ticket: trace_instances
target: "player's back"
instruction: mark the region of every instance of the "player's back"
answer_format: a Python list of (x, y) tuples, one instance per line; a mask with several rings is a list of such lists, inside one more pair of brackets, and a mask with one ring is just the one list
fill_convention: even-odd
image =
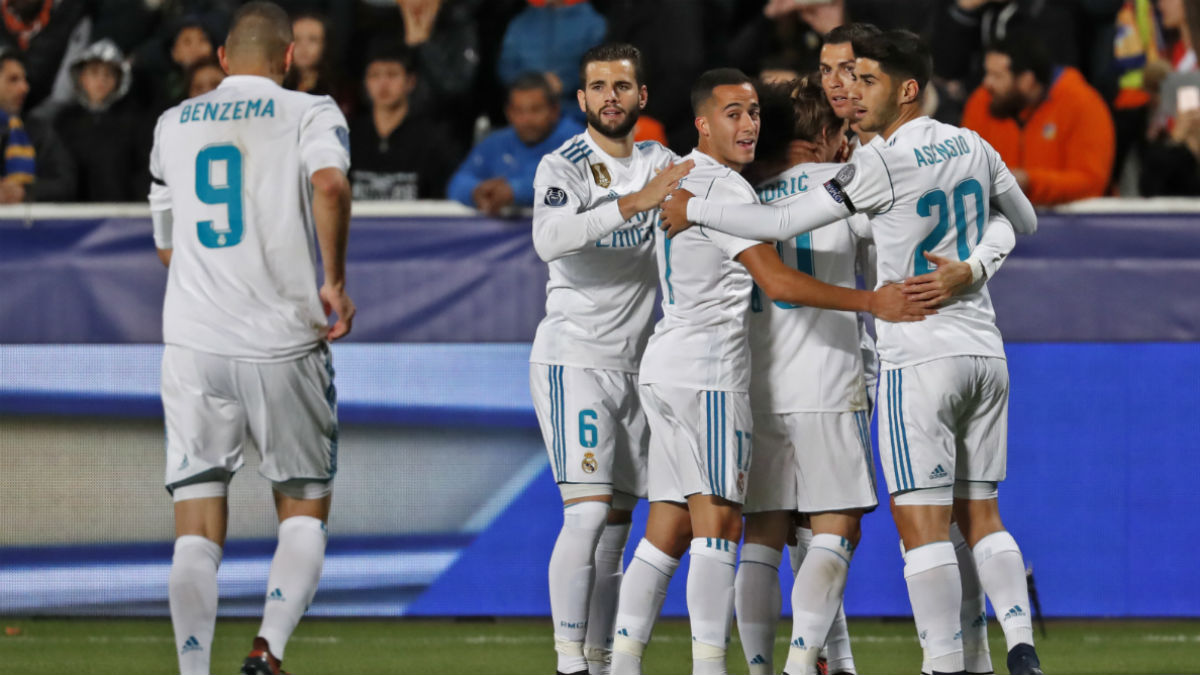
[[(878, 253), (877, 272), (879, 286), (934, 270), (936, 266), (925, 259), (924, 252), (955, 260), (965, 260), (979, 241), (990, 212), (989, 202), (993, 194), (1015, 188), (1015, 183), (995, 151), (973, 132), (922, 117), (905, 124), (886, 141), (878, 137), (858, 153), (874, 153), (884, 161), (883, 181), (890, 180), (893, 197), (890, 206), (871, 217), (871, 229)], [(956, 296), (923, 321), (912, 323), (877, 322), (879, 356), (886, 366), (897, 367), (954, 355), (1004, 356), (1002, 339), (995, 325), (995, 314), (986, 286), (982, 284)], [(873, 176), (860, 179), (881, 180)]]
[[(777, 413), (800, 412), (839, 412), (865, 409), (867, 405), (864, 383), (858, 318), (855, 313), (821, 309), (772, 300), (756, 287), (752, 298), (749, 326), (753, 373), (751, 388), (751, 403), (754, 410)], [(865, 216), (859, 215), (777, 243), (779, 255), (785, 264), (824, 282), (849, 288), (855, 288), (855, 266), (861, 233), (855, 232), (851, 220), (866, 227)], [(838, 164), (802, 164), (757, 185), (759, 199), (762, 204), (783, 206), (813, 190), (818, 190), (843, 167)]]
[(312, 349), (323, 337), (326, 321), (317, 293), (315, 228), (311, 207), (311, 172), (329, 166), (348, 168), (348, 141), (345, 120), (331, 99), (286, 90), (265, 77), (230, 76), (214, 91), (182, 103), (162, 113), (156, 128), (150, 167), (155, 180), (151, 193), (151, 209), (172, 211), (174, 236), (164, 314), (164, 342), (207, 352), (255, 360), (287, 359)]
[[(581, 251), (550, 260), (545, 319), (539, 324), (530, 359), (535, 362), (635, 372), (650, 333), (654, 301), (655, 264), (653, 256), (658, 209), (637, 213), (615, 230)], [(629, 158), (612, 158), (584, 132), (567, 140), (559, 149), (541, 159), (535, 181), (535, 194), (543, 196), (534, 204), (535, 237), (538, 226), (552, 227), (552, 217), (565, 210), (574, 213), (614, 206), (619, 198), (639, 190), (677, 157), (657, 142), (637, 143)]]
[[(747, 320), (752, 279), (745, 267), (733, 259), (743, 250), (759, 243), (735, 237), (698, 225), (672, 238), (658, 237), (656, 251), (661, 291), (663, 316), (656, 325), (642, 362), (640, 377), (641, 383), (663, 383), (703, 390), (748, 391), (750, 371)], [(696, 165), (680, 184), (684, 189), (709, 199), (733, 203), (757, 203), (757, 198), (753, 189), (741, 175), (696, 149), (683, 160), (693, 159)]]

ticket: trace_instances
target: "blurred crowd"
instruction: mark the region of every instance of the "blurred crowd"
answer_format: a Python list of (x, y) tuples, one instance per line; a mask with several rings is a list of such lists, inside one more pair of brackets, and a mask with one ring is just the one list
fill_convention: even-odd
[[(974, 129), (996, 147), (1036, 204), (1050, 205), (1096, 196), (1200, 195), (1200, 76), (1192, 36), (1200, 36), (1200, 0), (553, 0), (276, 0), (294, 17), (295, 59), (284, 86), (335, 98), (351, 123), (352, 184), (356, 199), (453, 199), (492, 214), (531, 203), (533, 174), (539, 159), (586, 124), (576, 100), (579, 56), (603, 41), (630, 42), (642, 49), (650, 100), (637, 128), (638, 140), (658, 140), (683, 155), (696, 141), (687, 92), (698, 74), (724, 64), (764, 78), (790, 78), (815, 72), (823, 35), (850, 21), (914, 30), (930, 40), (937, 73), (925, 101), (930, 116)], [(216, 52), (239, 0), (0, 0), (0, 128), (4, 158), (0, 202), (142, 201), (149, 187), (148, 154), (157, 117), (173, 105), (217, 87), (224, 76)]]

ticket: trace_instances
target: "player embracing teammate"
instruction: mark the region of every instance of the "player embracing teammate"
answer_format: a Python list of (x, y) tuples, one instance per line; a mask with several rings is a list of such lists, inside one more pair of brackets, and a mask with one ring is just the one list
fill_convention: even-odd
[(676, 231), (695, 223), (744, 236), (783, 241), (856, 213), (867, 213), (878, 254), (876, 283), (885, 284), (937, 270), (964, 277), (972, 284), (940, 305), (937, 314), (918, 324), (878, 323), (881, 368), (880, 411), (881, 458), (894, 503), (893, 514), (905, 547), (905, 575), (918, 631), (923, 635), (926, 661), (933, 672), (965, 673), (960, 622), (962, 591), (955, 551), (949, 533), (952, 512), (958, 520), (983, 586), (996, 609), (1008, 643), (1009, 672), (1038, 674), (1040, 667), (1033, 643), (1022, 557), (1014, 539), (1003, 529), (998, 510), (998, 484), (1005, 476), (1008, 382), (1003, 346), (984, 281), (1008, 252), (976, 256), (992, 207), (1007, 215), (1017, 232), (1034, 232), (1037, 217), (996, 152), (971, 131), (931, 121), (920, 113), (921, 94), (931, 73), (929, 49), (911, 32), (893, 31), (853, 42), (855, 77), (849, 98), (863, 111), (859, 128), (879, 134), (819, 189), (780, 208), (753, 205), (733, 206), (678, 191), (664, 207), (663, 222)]

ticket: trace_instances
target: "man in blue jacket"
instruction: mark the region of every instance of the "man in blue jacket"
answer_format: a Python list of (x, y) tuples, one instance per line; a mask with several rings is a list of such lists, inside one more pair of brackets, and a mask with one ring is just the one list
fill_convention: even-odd
[(538, 72), (519, 76), (511, 86), (505, 112), (510, 126), (492, 133), (473, 149), (451, 178), (446, 192), (450, 198), (493, 215), (510, 206), (531, 208), (533, 199), (533, 179), (542, 156), (554, 150), (570, 137), (582, 131), (580, 124), (572, 119), (560, 117), (560, 108), (556, 97), (545, 77)]

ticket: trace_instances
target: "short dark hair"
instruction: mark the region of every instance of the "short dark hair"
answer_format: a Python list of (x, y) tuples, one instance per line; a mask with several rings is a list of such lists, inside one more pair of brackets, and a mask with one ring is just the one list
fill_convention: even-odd
[(873, 24), (862, 22), (841, 24), (829, 31), (823, 38), (823, 44), (835, 44), (852, 43), (856, 40), (860, 41), (880, 35), (883, 31)]
[(989, 45), (985, 51), (1007, 55), (1010, 59), (1010, 70), (1014, 77), (1025, 72), (1031, 72), (1040, 84), (1047, 85), (1052, 79), (1053, 63), (1042, 41), (1027, 31), (1010, 31), (1004, 38)]
[(606, 43), (591, 48), (581, 57), (579, 69), (579, 85), (582, 90), (586, 85), (586, 68), (588, 64), (595, 62), (607, 62), (623, 60), (629, 60), (633, 64), (636, 83), (639, 87), (645, 83), (645, 74), (640, 50), (631, 44), (623, 43)]
[(767, 83), (761, 81), (754, 83), (759, 99), (760, 130), (756, 148), (756, 161), (776, 161), (785, 157), (790, 142), (795, 138), (796, 124), (796, 112), (793, 95), (799, 84), (797, 80)]
[(7, 47), (0, 47), (0, 68), (5, 63), (9, 61), (13, 61), (19, 64), (23, 67), (25, 66), (25, 60), (19, 51), (13, 48)]
[(554, 91), (549, 82), (543, 73), (535, 71), (531, 71), (520, 74), (509, 87), (509, 98), (511, 98), (512, 93), (518, 91), (526, 91), (535, 90), (542, 91), (548, 104), (554, 106), (558, 105), (558, 99)]
[(368, 53), (365, 66), (368, 67), (375, 62), (390, 62), (399, 63), (409, 75), (415, 74), (416, 62), (416, 53), (406, 45), (390, 41), (375, 44)]
[(292, 40), (292, 22), (284, 10), (274, 3), (260, 0), (255, 0), (244, 5), (235, 12), (225, 44), (226, 52), (235, 52), (240, 50), (257, 51), (270, 58), (282, 58)]
[(711, 99), (713, 90), (719, 86), (749, 84), (753, 84), (753, 80), (740, 70), (735, 68), (715, 68), (707, 71), (700, 76), (692, 86), (690, 97), (693, 114), (698, 116), (700, 108)]
[(932, 74), (932, 56), (928, 45), (916, 34), (908, 30), (898, 29), (884, 32), (872, 37), (854, 41), (852, 45), (856, 58), (867, 58), (878, 62), (881, 68), (890, 78), (902, 80), (915, 79), (922, 95)]

